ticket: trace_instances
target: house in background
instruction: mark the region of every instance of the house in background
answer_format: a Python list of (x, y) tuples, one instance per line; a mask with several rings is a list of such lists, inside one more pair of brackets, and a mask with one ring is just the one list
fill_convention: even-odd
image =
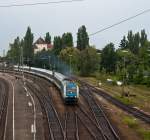
[(51, 50), (53, 47), (53, 45), (51, 44), (47, 44), (44, 39), (40, 37), (34, 44), (34, 54), (36, 54), (38, 52), (42, 51), (44, 48), (47, 52), (47, 50)]

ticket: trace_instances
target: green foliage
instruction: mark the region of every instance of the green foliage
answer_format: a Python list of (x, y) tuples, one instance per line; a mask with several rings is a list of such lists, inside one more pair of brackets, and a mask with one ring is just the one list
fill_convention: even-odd
[(126, 36), (123, 36), (123, 38), (120, 43), (119, 47), (122, 49), (127, 49), (127, 43)]
[(132, 31), (129, 31), (127, 37), (128, 41), (127, 39), (127, 47), (130, 51), (132, 49), (134, 42), (133, 44), (134, 38), (133, 40), (133, 35)]
[(137, 119), (136, 119), (133, 117), (128, 116), (124, 116), (123, 118), (123, 122), (131, 128), (135, 130), (134, 131), (138, 132), (139, 136), (144, 140), (149, 140), (150, 138), (150, 130), (149, 129), (141, 128), (139, 124), (138, 123)]
[(127, 78), (128, 82), (134, 82), (134, 75), (136, 74), (137, 66), (135, 65), (128, 65), (127, 67), (128, 79)]
[(146, 42), (147, 42), (147, 36), (144, 29), (143, 31), (142, 29), (141, 34), (138, 32), (134, 34), (133, 33), (132, 31), (129, 31), (127, 37), (127, 38), (126, 40), (126, 36), (124, 36), (120, 43), (120, 46), (118, 46), (122, 49), (126, 49), (130, 50), (133, 54), (137, 54), (139, 53), (139, 49), (142, 47), (144, 47)]
[(104, 68), (106, 71), (107, 72), (111, 73), (109, 72), (115, 72), (116, 68), (115, 70), (117, 61), (117, 56), (115, 50), (114, 45), (115, 44), (111, 43), (107, 45), (106, 45), (102, 51), (101, 58), (101, 66), (102, 70)]
[(30, 64), (32, 60), (34, 55), (33, 42), (34, 37), (32, 31), (31, 33), (31, 28), (29, 27), (28, 26), (27, 31), (24, 38), (23, 45), (23, 53), (24, 59), (25, 63), (24, 61), (25, 64), (29, 64), (30, 61)]
[(150, 140), (150, 130), (147, 130), (143, 128), (140, 128), (138, 131), (142, 137), (143, 139), (144, 140)]
[(42, 51), (38, 52), (34, 55), (34, 61), (33, 59), (34, 62), (33, 63), (35, 67), (39, 67), (44, 68), (51, 69), (50, 64), (51, 66), (51, 58), (52, 52), (48, 50), (47, 52), (44, 48)]
[(145, 31), (146, 30), (141, 30), (141, 36), (140, 41), (141, 47), (144, 47), (147, 41), (147, 35)]
[(51, 37), (49, 33), (50, 32), (47, 32), (45, 37), (45, 41), (47, 44), (51, 44)]
[(127, 49), (129, 49), (133, 54), (137, 54), (139, 50), (140, 40), (140, 38), (139, 33), (137, 33), (134, 35), (132, 31), (129, 31), (127, 37), (128, 41), (127, 39)]
[(62, 40), (60, 36), (55, 36), (54, 39), (53, 44), (54, 46), (53, 51), (55, 55), (59, 55), (59, 54), (62, 49)]
[(80, 53), (79, 53), (78, 49), (77, 49), (73, 47), (68, 47), (66, 48), (61, 51), (59, 56), (61, 60), (67, 64), (69, 67), (71, 65), (72, 70), (77, 71), (78, 71), (78, 65), (79, 59), (78, 61), (79, 57)]
[(127, 82), (133, 82), (134, 75), (137, 73), (138, 62), (138, 58), (129, 50), (124, 50), (118, 49), (117, 52), (117, 75), (119, 75), (120, 79), (118, 80), (123, 80), (123, 76)]
[(133, 54), (138, 54), (139, 53), (140, 41), (140, 37), (139, 33), (136, 33), (133, 37), (133, 43), (134, 43), (131, 49), (130, 49)]
[(11, 59), (12, 62), (16, 64), (19, 64), (20, 62), (20, 55), (21, 43), (19, 37), (17, 37), (14, 41), (14, 43), (10, 44), (10, 49), (7, 54), (7, 56), (10, 60)]
[(68, 65), (70, 66), (71, 65), (73, 71), (77, 73), (78, 71), (82, 76), (86, 76), (93, 73), (94, 72), (98, 69), (99, 59), (99, 57), (97, 53), (95, 48), (93, 47), (89, 47), (81, 51), (80, 51), (77, 49), (72, 47), (68, 47), (64, 49), (60, 52), (60, 53), (59, 57)]
[(62, 36), (62, 42), (63, 48), (69, 47), (73, 47), (73, 38), (71, 33), (64, 33)]
[(100, 59), (98, 54), (97, 53), (95, 48), (93, 47), (89, 47), (87, 48), (82, 51), (81, 52), (79, 58), (78, 66), (80, 73), (82, 76), (86, 76), (92, 73), (96, 70), (98, 69), (99, 61)]
[(132, 117), (125, 116), (123, 119), (123, 122), (129, 126), (131, 128), (137, 128), (138, 127), (138, 123), (136, 119)]
[(78, 29), (77, 38), (77, 47), (80, 51), (85, 49), (85, 48), (89, 46), (89, 38), (88, 34), (86, 30), (86, 28), (84, 25), (82, 26)]
[(141, 84), (144, 78), (143, 75), (143, 69), (140, 67), (138, 70), (134, 80), (135, 85), (136, 84)]
[(132, 105), (133, 104), (132, 100), (131, 100), (127, 97), (123, 97), (116, 95), (115, 98), (119, 100), (125, 104), (128, 105)]
[(44, 55), (45, 56), (46, 55), (45, 52), (47, 51), (43, 50), (41, 52), (37, 52), (34, 57), (34, 66), (37, 67), (41, 67), (42, 68), (46, 66), (44, 66), (46, 61), (47, 60), (42, 59)]
[[(104, 75), (108, 75), (116, 77), (117, 80), (123, 80), (127, 82), (128, 84), (132, 83), (137, 84), (144, 84), (150, 87), (150, 42), (147, 38), (147, 34), (146, 34), (145, 30), (141, 30), (141, 32), (134, 33), (131, 31), (128, 32), (127, 36), (123, 36), (123, 38), (120, 43), (119, 49), (115, 50), (114, 44), (112, 43), (107, 44), (103, 49), (98, 51), (94, 47), (90, 47), (89, 42), (89, 37), (84, 25), (78, 29), (77, 38), (77, 49), (73, 47), (73, 35), (69, 32), (63, 34), (62, 37), (58, 36), (54, 36), (53, 44), (54, 48), (48, 51), (44, 50), (34, 55), (33, 46), (33, 39), (34, 37), (30, 27), (28, 27), (24, 38), (20, 41), (19, 37), (16, 38), (13, 43), (10, 43), (10, 48), (7, 54), (7, 58), (11, 59), (15, 64), (19, 63), (21, 56), (21, 47), (23, 47), (24, 64), (28, 64), (30, 61), (30, 66), (32, 61), (33, 66), (43, 67), (44, 64), (46, 68), (49, 68), (49, 57), (51, 57), (51, 61), (53, 61), (53, 66), (57, 67), (57, 70), (62, 64), (62, 67), (68, 67), (63, 70), (69, 69), (71, 64), (72, 70), (73, 71), (80, 74), (84, 76), (94, 75), (99, 72)], [(45, 37), (46, 43), (51, 44), (51, 37), (48, 31)], [(66, 63), (63, 66), (62, 63)], [(97, 54), (100, 53), (101, 55)]]
[[(128, 80), (129, 82), (133, 82), (136, 84), (148, 84), (148, 78), (144, 78), (145, 74), (149, 72), (148, 71), (150, 67), (150, 54), (149, 50), (150, 46), (150, 42), (147, 39), (147, 35), (145, 32), (145, 30), (141, 30), (140, 34), (139, 32), (138, 32), (134, 34), (133, 33), (132, 31), (129, 31), (127, 36), (127, 40), (125, 36), (124, 36), (122, 41), (121, 39), (120, 47), (121, 48), (117, 50), (118, 58), (117, 63), (119, 67), (119, 69), (117, 66), (117, 71), (119, 71), (119, 75), (121, 72), (123, 75), (126, 71), (127, 76), (128, 74)], [(123, 59), (121, 58), (125, 58), (126, 59), (125, 66), (125, 72), (123, 69)], [(124, 50), (126, 50), (129, 52), (123, 55), (120, 52)]]
[(149, 86), (150, 88), (150, 72), (149, 70), (149, 75), (148, 75), (146, 83), (148, 88)]

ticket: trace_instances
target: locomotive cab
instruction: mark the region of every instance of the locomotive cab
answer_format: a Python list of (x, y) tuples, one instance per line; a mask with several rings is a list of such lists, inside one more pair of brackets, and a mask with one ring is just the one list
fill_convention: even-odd
[(73, 81), (69, 79), (64, 79), (65, 83), (65, 89), (66, 87), (65, 94), (65, 103), (71, 104), (76, 103), (77, 103), (78, 97), (78, 88), (77, 84)]

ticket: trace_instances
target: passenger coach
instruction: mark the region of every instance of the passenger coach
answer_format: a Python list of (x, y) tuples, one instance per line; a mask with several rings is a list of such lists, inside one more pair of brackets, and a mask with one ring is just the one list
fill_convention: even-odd
[(18, 66), (14, 66), (14, 70), (18, 70), (17, 71), (20, 69), (22, 71), (39, 76), (51, 81), (52, 82), (59, 88), (61, 92), (61, 96), (65, 103), (68, 104), (76, 104), (78, 102), (79, 96), (79, 88), (76, 82), (72, 80), (68, 77), (60, 73), (56, 72), (54, 73), (51, 71), (39, 68), (29, 67), (31, 68), (24, 66), (26, 67), (19, 67), (18, 69)]

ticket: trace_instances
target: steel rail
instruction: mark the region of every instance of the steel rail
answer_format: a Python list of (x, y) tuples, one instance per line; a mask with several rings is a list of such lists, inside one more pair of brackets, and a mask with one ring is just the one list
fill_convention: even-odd
[(8, 96), (9, 94), (8, 93), (9, 89), (8, 84), (4, 79), (0, 78), (0, 82), (1, 84), (0, 85), (1, 89), (0, 96), (1, 94), (0, 109), (0, 131), (1, 129), (0, 134), (0, 139), (4, 139), (5, 126), (6, 120), (7, 111), (8, 103)]
[[(47, 95), (42, 94), (40, 90), (39, 92), (38, 88), (37, 90), (36, 87), (34, 87), (34, 90), (36, 89), (36, 92), (35, 90), (34, 92), (38, 98), (43, 104), (43, 105), (47, 112), (49, 126), (51, 137), (52, 140), (55, 139), (53, 140), (61, 139), (63, 140), (64, 138), (64, 134), (61, 123), (60, 124), (60, 120), (58, 116), (57, 112), (54, 107), (51, 100), (50, 100), (45, 96)], [(43, 89), (45, 87), (42, 87), (42, 90), (43, 91), (46, 89)], [(29, 87), (32, 88), (31, 91), (32, 89), (33, 91), (33, 87)], [(40, 88), (41, 90), (41, 86), (39, 86)], [(27, 85), (29, 86), (29, 84)]]
[(77, 115), (73, 112), (66, 112), (65, 117), (65, 139), (68, 140), (79, 140), (78, 129), (77, 119)]
[(89, 105), (94, 116), (97, 123), (103, 134), (107, 140), (118, 140), (120, 139), (119, 136), (118, 136), (110, 123), (107, 118), (101, 107), (97, 104), (91, 93), (92, 91), (86, 86), (83, 88), (84, 87), (80, 88), (80, 94), (83, 95), (86, 99)]
[(140, 111), (142, 110), (137, 109), (130, 105), (127, 105), (113, 97), (106, 92), (101, 90), (90, 84), (89, 84), (86, 82), (75, 77), (71, 77), (75, 80), (79, 81), (79, 83), (82, 83), (80, 84), (88, 87), (93, 91), (92, 93), (102, 97), (114, 105), (118, 107), (124, 111), (127, 112), (137, 118), (143, 121), (148, 124), (150, 124), (150, 115), (145, 113), (146, 112)]
[[(90, 133), (94, 138), (94, 139), (99, 140), (106, 140), (101, 130), (98, 126), (92, 119), (93, 118), (90, 118), (88, 114), (85, 112), (83, 108), (79, 107), (79, 108), (76, 112), (76, 113), (78, 117), (84, 125), (88, 130)], [(91, 127), (88, 127), (89, 126)]]

